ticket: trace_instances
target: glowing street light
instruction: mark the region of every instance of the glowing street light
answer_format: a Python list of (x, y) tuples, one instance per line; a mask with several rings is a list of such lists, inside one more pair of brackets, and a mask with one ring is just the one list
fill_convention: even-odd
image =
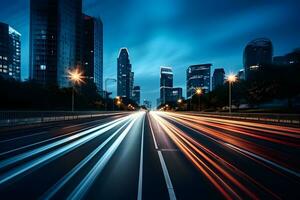
[(72, 87), (72, 112), (74, 112), (74, 100), (75, 86), (76, 84), (80, 85), (80, 84), (84, 83), (84, 79), (83, 72), (78, 69), (80, 68), (76, 68), (74, 69), (70, 69), (68, 72), (68, 76), (67, 76), (72, 83), (73, 84)]
[(203, 91), (202, 92), (202, 88), (197, 88), (195, 93), (198, 95), (201, 95)]
[(84, 80), (83, 72), (81, 71), (77, 68), (73, 69), (68, 71), (68, 77), (73, 84), (73, 85), (77, 84), (80, 85), (81, 83), (85, 83), (84, 82), (83, 78)]
[(183, 102), (183, 100), (182, 99), (178, 99), (177, 101), (179, 104)]
[(231, 113), (232, 102), (231, 97), (231, 88), (233, 83), (237, 81), (237, 79), (235, 75), (233, 74), (229, 74), (227, 78), (228, 83), (229, 87), (229, 113)]
[(229, 74), (231, 75), (228, 75), (227, 79), (229, 83), (232, 83), (236, 82), (237, 79), (235, 75), (233, 74)]

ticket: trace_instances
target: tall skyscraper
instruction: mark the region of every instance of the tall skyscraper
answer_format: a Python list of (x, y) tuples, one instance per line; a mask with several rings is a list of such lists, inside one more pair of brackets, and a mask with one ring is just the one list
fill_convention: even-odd
[(132, 100), (135, 101), (136, 104), (140, 105), (140, 86), (135, 86), (133, 87), (132, 96)]
[(212, 81), (212, 88), (213, 90), (220, 86), (222, 86), (224, 84), (225, 76), (225, 72), (223, 68), (219, 68), (215, 69), (213, 74)]
[(21, 34), (17, 32), (17, 31), (7, 24), (3, 23), (0, 22), (0, 75), (4, 78), (12, 78), (19, 81), (21, 78)]
[(99, 92), (103, 91), (103, 26), (102, 22), (100, 18), (96, 18), (83, 14), (83, 27), (82, 50), (83, 48), (82, 55), (82, 64), (85, 75), (88, 79), (93, 80), (96, 85)]
[(198, 65), (193, 65), (188, 67), (187, 72), (187, 98), (191, 98), (195, 93), (196, 88), (202, 88), (204, 91), (206, 93), (210, 91), (210, 84), (211, 68), (212, 64), (200, 64)]
[(134, 77), (132, 76), (134, 75), (132, 71), (131, 72), (132, 66), (129, 59), (129, 53), (127, 48), (121, 48), (119, 54), (119, 56), (117, 60), (117, 95), (122, 97), (131, 98), (132, 96), (132, 90)]
[(273, 51), (273, 47), (272, 43), (269, 39), (265, 38), (258, 38), (248, 43), (244, 50), (243, 60), (245, 72), (245, 78), (248, 80), (253, 78), (255, 78), (251, 76), (252, 72), (263, 69), (264, 66), (272, 63)]
[(170, 67), (161, 67), (160, 70), (160, 94), (161, 104), (165, 104), (167, 102), (171, 101), (171, 94), (173, 86), (173, 75), (172, 68)]
[(134, 80), (134, 72), (131, 72), (130, 75), (130, 87), (129, 85), (130, 93), (130, 97), (128, 98), (132, 99), (133, 95)]
[(40, 83), (47, 83), (56, 84), (61, 87), (69, 87), (70, 83), (67, 76), (67, 70), (81, 64), (82, 58), (81, 45), (82, 33), (81, 35), (82, 27), (82, 0), (31, 0), (30, 3), (30, 78)]

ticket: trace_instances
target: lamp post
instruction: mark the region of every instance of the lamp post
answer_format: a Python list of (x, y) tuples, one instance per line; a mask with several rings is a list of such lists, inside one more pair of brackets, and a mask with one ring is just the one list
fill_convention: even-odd
[(177, 100), (178, 106), (179, 111), (181, 109), (181, 105), (183, 101), (181, 98)]
[[(117, 80), (113, 78), (106, 78), (105, 81), (105, 109), (107, 112), (107, 102), (108, 96), (107, 93), (108, 95), (107, 88), (107, 83), (110, 81), (117, 82)], [(114, 105), (114, 102), (113, 103)]]
[(200, 102), (201, 104), (200, 99), (203, 92), (202, 88), (197, 88), (195, 92), (196, 95), (198, 95), (198, 100), (199, 112), (201, 109), (201, 105)]
[(68, 71), (68, 77), (69, 79), (72, 83), (72, 112), (74, 112), (74, 100), (75, 90), (75, 86), (76, 84), (81, 85), (79, 84), (84, 83), (83, 77), (84, 79), (83, 72), (78, 68), (74, 68), (76, 69), (72, 69)]
[(232, 104), (232, 100), (231, 93), (232, 93), (231, 90), (232, 85), (236, 80), (236, 76), (232, 74), (231, 74), (227, 77), (229, 88), (229, 113), (231, 113)]
[[(116, 103), (120, 111), (120, 107), (122, 103), (122, 100), (120, 96), (117, 96), (116, 99), (117, 100)], [(113, 103), (114, 103), (114, 102), (113, 101)]]

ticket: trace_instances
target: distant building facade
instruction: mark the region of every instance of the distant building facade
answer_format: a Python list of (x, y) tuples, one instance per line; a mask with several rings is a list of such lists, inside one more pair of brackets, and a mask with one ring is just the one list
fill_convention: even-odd
[(148, 110), (151, 110), (152, 106), (151, 101), (144, 99), (143, 104)]
[(245, 80), (245, 71), (246, 70), (242, 69), (238, 71), (240, 72), (237, 73), (237, 79), (240, 80)]
[(178, 87), (176, 88), (172, 88), (170, 95), (170, 101), (172, 102), (176, 102), (180, 99), (182, 99), (182, 88)]
[(136, 104), (140, 105), (140, 86), (135, 86), (133, 87), (132, 96), (132, 100), (135, 101)]
[(245, 72), (245, 76), (246, 80), (252, 79), (252, 72), (254, 72), (258, 70), (262, 70), (265, 66), (272, 63), (273, 51), (273, 47), (272, 43), (269, 39), (265, 38), (258, 38), (248, 43), (244, 50), (243, 59), (244, 68)]
[(81, 33), (82, 29), (82, 0), (74, 0), (70, 1), (62, 0), (31, 0), (30, 3), (30, 78), (39, 83), (47, 83), (56, 84), (61, 87), (70, 87), (70, 82), (66, 76), (67, 70), (81, 64), (82, 58), (81, 49), (81, 41), (82, 37)]
[(21, 79), (21, 34), (7, 24), (3, 23), (0, 22), (0, 76), (1, 76), (6, 79), (7, 77), (8, 79), (12, 78), (18, 81), (22, 80)]
[(128, 49), (126, 48), (121, 48), (119, 54), (117, 61), (117, 95), (123, 97), (130, 98), (128, 99), (132, 98), (132, 90), (134, 78), (134, 75), (132, 71), (132, 66), (130, 62)]
[(214, 90), (218, 87), (224, 85), (225, 77), (225, 70), (222, 68), (217, 68), (216, 70), (215, 68), (212, 78), (212, 90)]
[(173, 72), (171, 67), (161, 67), (160, 70), (160, 98), (161, 104), (165, 104), (167, 102), (172, 101), (172, 97), (173, 81)]
[(85, 73), (85, 76), (96, 84), (98, 91), (103, 91), (103, 26), (102, 22), (100, 18), (96, 18), (83, 14), (83, 27), (82, 50), (83, 48), (82, 55), (82, 67)]
[(290, 53), (287, 54), (283, 56), (277, 56), (273, 57), (273, 64), (276, 65), (287, 65), (300, 64), (300, 48), (298, 48), (296, 49)]
[(195, 65), (189, 66), (186, 73), (187, 75), (186, 83), (187, 85), (186, 91), (187, 93), (187, 98), (191, 98), (195, 93), (195, 90), (198, 88), (202, 88), (206, 94), (207, 93), (210, 91), (210, 84), (211, 68), (212, 64), (198, 64), (200, 65)]

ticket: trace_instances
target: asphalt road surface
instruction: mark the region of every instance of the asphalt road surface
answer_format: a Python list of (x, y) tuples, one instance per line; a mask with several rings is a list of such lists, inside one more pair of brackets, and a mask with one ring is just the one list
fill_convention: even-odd
[(298, 128), (210, 117), (202, 117), (185, 113), (157, 112), (118, 113), (93, 119), (76, 120), (72, 121), (48, 123), (37, 125), (0, 129), (0, 199), (110, 199), (152, 199), (296, 199), (300, 200), (300, 129)]

